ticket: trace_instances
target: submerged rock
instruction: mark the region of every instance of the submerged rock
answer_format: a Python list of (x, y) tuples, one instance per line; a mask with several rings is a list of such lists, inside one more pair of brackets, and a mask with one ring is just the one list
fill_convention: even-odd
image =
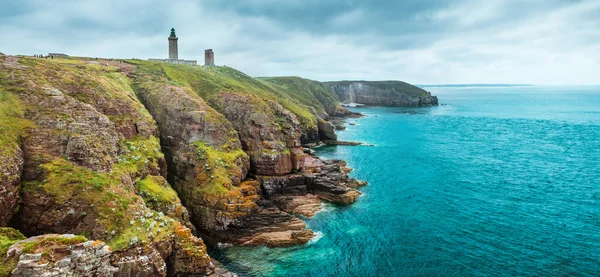
[(326, 140), (322, 142), (327, 145), (337, 145), (354, 146), (363, 145), (363, 143), (361, 142), (344, 141), (336, 140)]

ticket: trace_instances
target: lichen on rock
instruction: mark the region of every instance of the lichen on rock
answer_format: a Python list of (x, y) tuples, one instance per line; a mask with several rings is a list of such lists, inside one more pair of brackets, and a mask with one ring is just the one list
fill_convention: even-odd
[[(132, 276), (140, 272), (152, 272), (152, 276), (166, 276), (166, 259), (172, 255), (177, 229), (185, 225), (192, 227), (185, 211), (174, 191), (166, 183), (167, 166), (158, 138), (158, 129), (153, 119), (132, 91), (128, 78), (120, 73), (77, 60), (69, 61), (36, 60), (29, 58), (19, 58), (16, 66), (14, 58), (0, 63), (0, 72), (7, 73), (0, 76), (4, 89), (23, 103), (23, 118), (32, 122), (32, 127), (25, 129), (20, 145), (23, 150), (23, 171), (20, 192), (22, 207), (14, 224), (27, 235), (40, 235), (50, 233), (74, 233), (105, 242), (111, 247), (110, 262), (117, 265), (119, 276)], [(150, 188), (142, 185), (149, 180), (162, 184)], [(141, 253), (156, 253), (160, 255), (150, 255), (151, 259), (142, 258)], [(189, 274), (203, 274), (207, 267)], [(197, 245), (204, 245), (199, 239)]]
[[(356, 201), (360, 193), (355, 188), (362, 184), (346, 175), (349, 171), (341, 161), (324, 161), (302, 147), (301, 143), (318, 143), (321, 138), (335, 139), (335, 130), (327, 120), (329, 113), (339, 115), (347, 112), (320, 89), (302, 94), (308, 98), (301, 99), (288, 88), (256, 79), (228, 67), (189, 67), (137, 61), (108, 67), (81, 58), (45, 60), (26, 57), (0, 56), (0, 131), (0, 208), (10, 212), (0, 214), (0, 226), (11, 225), (31, 237), (14, 249), (12, 269), (16, 267), (18, 274), (61, 271), (65, 266), (117, 276), (149, 276), (230, 275), (216, 267), (207, 254), (204, 242), (228, 242), (240, 245), (288, 246), (307, 242), (315, 236), (296, 215), (310, 217), (320, 209), (320, 200), (344, 204)], [(83, 253), (98, 260), (100, 264), (81, 264), (73, 255)], [(16, 235), (2, 241), (11, 246), (25, 237)], [(32, 257), (24, 249), (35, 249)], [(74, 237), (58, 234), (76, 234), (85, 237)], [(46, 258), (45, 252), (57, 254)], [(310, 107), (314, 102), (325, 103)], [(59, 257), (58, 251), (68, 256)], [(25, 261), (22, 265), (15, 257)]]
[(8, 264), (13, 268), (9, 275), (14, 277), (43, 276), (80, 276), (84, 275), (89, 276), (108, 277), (117, 272), (117, 268), (110, 265), (110, 256), (112, 252), (109, 247), (100, 241), (88, 241), (85, 237), (66, 234), (61, 235), (55, 234), (44, 234), (46, 235), (36, 236), (18, 241), (14, 244), (6, 251), (7, 255), (4, 261), (4, 267)]

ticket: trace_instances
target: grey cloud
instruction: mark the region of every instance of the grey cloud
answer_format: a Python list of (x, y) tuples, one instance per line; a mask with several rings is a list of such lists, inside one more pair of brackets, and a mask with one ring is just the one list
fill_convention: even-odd
[(123, 1), (119, 0), (61, 1), (30, 0), (18, 1), (2, 0), (0, 14), (0, 36), (12, 39), (0, 41), (0, 51), (12, 54), (28, 54), (61, 51), (76, 55), (136, 58), (162, 57), (166, 55), (166, 38), (171, 27), (176, 27), (180, 40), (180, 57), (202, 60), (204, 48), (215, 49), (217, 63), (230, 65), (252, 75), (296, 75), (321, 80), (350, 79), (399, 79), (416, 83), (486, 82), (539, 83), (594, 83), (600, 67), (600, 4), (596, 1), (541, 0), (527, 1), (522, 0), (398, 1), (376, 0), (369, 1), (275, 0), (235, 0)]

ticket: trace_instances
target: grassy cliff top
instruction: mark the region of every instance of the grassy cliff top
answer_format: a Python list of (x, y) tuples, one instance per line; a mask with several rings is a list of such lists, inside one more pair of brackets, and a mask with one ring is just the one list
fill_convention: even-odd
[(427, 96), (429, 95), (427, 91), (402, 81), (365, 81), (361, 80), (353, 81), (346, 80), (342, 81), (337, 81), (325, 82), (325, 84), (332, 85), (341, 85), (346, 86), (355, 83), (359, 83), (373, 87), (383, 90), (393, 90), (397, 92), (404, 93), (410, 96), (416, 97), (419, 96)]
[(145, 74), (159, 78), (166, 77), (175, 85), (189, 88), (201, 97), (207, 101), (218, 96), (222, 92), (244, 93), (256, 95), (277, 102), (295, 114), (303, 125), (309, 127), (316, 127), (316, 117), (304, 103), (280, 86), (251, 77), (242, 72), (226, 66), (189, 66), (146, 61), (136, 60), (129, 60), (128, 62), (137, 66), (139, 71)]
[(326, 84), (312, 80), (294, 76), (283, 76), (281, 77), (260, 77), (259, 79), (282, 87), (284, 92), (288, 94), (291, 97), (296, 99), (305, 105), (314, 107), (318, 111), (324, 111), (331, 114), (340, 105), (334, 95), (335, 95)]

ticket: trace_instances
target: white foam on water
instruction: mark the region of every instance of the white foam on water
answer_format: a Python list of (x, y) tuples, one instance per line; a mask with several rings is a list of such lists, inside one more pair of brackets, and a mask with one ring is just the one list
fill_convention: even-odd
[(221, 249), (226, 248), (232, 247), (234, 245), (230, 243), (224, 243), (218, 242), (217, 245), (217, 247)]
[(318, 241), (324, 236), (322, 232), (315, 232), (315, 237), (312, 238), (308, 243), (308, 244), (312, 244), (317, 242)]

